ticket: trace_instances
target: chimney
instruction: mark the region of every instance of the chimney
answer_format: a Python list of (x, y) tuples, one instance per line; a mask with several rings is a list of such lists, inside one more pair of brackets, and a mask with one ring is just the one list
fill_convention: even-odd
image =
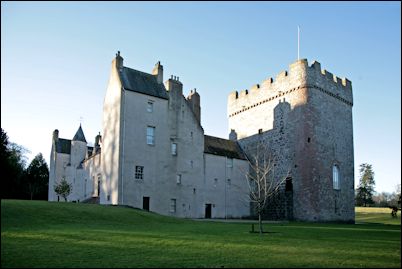
[(56, 142), (58, 141), (59, 137), (59, 132), (56, 128), (53, 133), (53, 141)]
[(160, 61), (158, 61), (155, 65), (155, 67), (153, 69), (152, 74), (155, 75), (158, 83), (163, 83), (163, 67), (160, 63)]
[(116, 67), (120, 72), (123, 67), (123, 59), (124, 61), (123, 57), (120, 56), (120, 51), (118, 51), (118, 53), (116, 55), (115, 61)]
[(190, 95), (186, 98), (198, 122), (201, 124), (200, 119), (201, 115), (200, 100), (200, 95), (197, 93), (195, 88), (193, 88), (195, 89), (190, 91)]
[(178, 96), (178, 97), (182, 96), (183, 89), (183, 85), (178, 79), (178, 77), (172, 75), (170, 79), (169, 80), (165, 82), (165, 86), (169, 94), (174, 94)]
[(237, 139), (237, 134), (235, 130), (233, 129), (231, 129), (231, 131), (229, 135), (229, 140), (236, 141)]

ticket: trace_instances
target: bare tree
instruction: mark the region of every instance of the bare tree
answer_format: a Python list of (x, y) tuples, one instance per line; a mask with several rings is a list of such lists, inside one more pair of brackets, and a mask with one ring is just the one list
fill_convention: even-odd
[(246, 157), (249, 163), (249, 170), (246, 174), (246, 178), (250, 192), (249, 197), (250, 201), (256, 206), (259, 222), (259, 232), (261, 236), (263, 232), (262, 221), (262, 214), (265, 207), (266, 207), (268, 198), (277, 193), (283, 183), (286, 179), (290, 171), (282, 170), (286, 172), (281, 176), (276, 174), (275, 156), (268, 149), (266, 145), (261, 142), (257, 142), (254, 153), (249, 153)]
[(63, 177), (60, 182), (59, 182), (54, 186), (54, 190), (56, 193), (64, 198), (65, 202), (67, 202), (67, 198), (70, 194), (72, 191), (72, 184), (67, 182), (65, 178)]

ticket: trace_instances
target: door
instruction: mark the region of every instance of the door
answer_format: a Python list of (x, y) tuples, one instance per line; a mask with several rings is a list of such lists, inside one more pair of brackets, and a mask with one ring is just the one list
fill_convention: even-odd
[(98, 197), (100, 197), (100, 180), (98, 180), (98, 184), (97, 188), (98, 186), (97, 191)]
[(149, 211), (149, 209), (150, 197), (143, 197), (143, 209)]
[(210, 219), (212, 214), (211, 213), (212, 209), (212, 205), (210, 204), (205, 204), (205, 218), (206, 218)]

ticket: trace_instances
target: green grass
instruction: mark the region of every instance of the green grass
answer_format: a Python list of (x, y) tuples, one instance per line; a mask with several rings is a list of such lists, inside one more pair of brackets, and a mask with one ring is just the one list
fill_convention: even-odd
[(172, 218), (129, 208), (71, 203), (54, 203), (35, 201), (1, 200), (1, 267), (223, 267), (401, 267), (400, 217), (394, 224), (367, 223), (370, 219), (361, 220), (358, 212), (356, 222), (365, 224), (329, 224), (292, 222), (284, 224), (265, 224), (265, 230), (272, 232), (261, 236), (248, 232), (251, 228), (249, 223), (228, 223), (197, 221)]
[(397, 218), (392, 218), (391, 215), (391, 209), (387, 208), (364, 207), (363, 207), (357, 207), (355, 208), (356, 218), (356, 223), (372, 223), (391, 224), (400, 225), (401, 223), (401, 211), (398, 210), (397, 214)]

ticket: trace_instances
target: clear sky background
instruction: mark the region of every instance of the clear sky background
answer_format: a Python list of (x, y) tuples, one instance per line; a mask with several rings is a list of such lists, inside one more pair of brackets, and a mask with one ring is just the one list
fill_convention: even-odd
[(346, 77), (352, 81), (354, 101), (353, 112), (355, 164), (355, 186), (359, 181), (358, 167), (362, 163), (371, 163), (375, 172), (376, 191), (392, 192), (401, 180), (401, 2), (162, 2), (7, 2), (1, 1), (1, 127), (8, 133), (9, 139), (29, 149), (29, 161), (41, 151), (49, 164), (52, 134), (58, 128), (60, 137), (72, 139), (79, 126), (82, 116), (82, 125), (87, 141), (93, 142), (102, 125), (102, 108), (112, 60), (119, 49), (124, 59), (125, 66), (150, 73), (157, 60), (164, 64), (164, 81), (172, 75), (179, 76), (184, 85), (184, 95), (195, 87), (201, 96), (202, 125), (206, 134), (228, 138), (227, 97), (231, 91), (247, 89), (269, 77), (274, 77), (297, 59), (297, 24), (301, 27), (300, 57), (319, 61), (323, 68), (340, 77)]

